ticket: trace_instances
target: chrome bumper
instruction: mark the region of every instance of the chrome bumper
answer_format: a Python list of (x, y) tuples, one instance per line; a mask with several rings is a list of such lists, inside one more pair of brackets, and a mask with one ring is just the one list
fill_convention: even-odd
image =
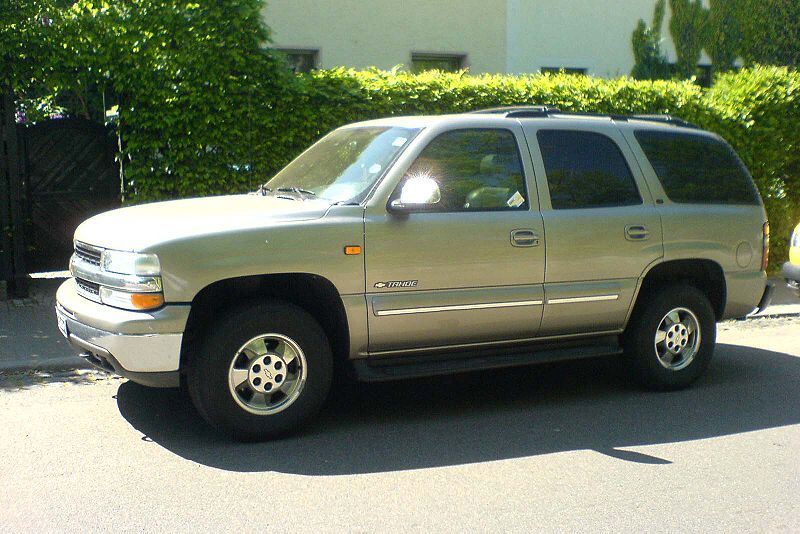
[[(162, 310), (153, 313), (131, 312), (116, 309), (93, 302), (78, 295), (73, 280), (69, 280), (62, 285), (57, 294), (56, 314), (61, 331), (75, 351), (89, 363), (146, 385), (166, 387), (178, 386), (179, 379), (180, 356), (183, 333), (169, 330), (178, 329), (183, 330), (188, 313), (188, 306), (178, 306), (178, 310)], [(181, 325), (180, 316), (184, 317)]]

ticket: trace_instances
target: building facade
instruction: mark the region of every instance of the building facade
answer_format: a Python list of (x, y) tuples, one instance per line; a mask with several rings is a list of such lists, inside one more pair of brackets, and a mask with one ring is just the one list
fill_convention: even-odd
[[(388, 70), (400, 64), (411, 70), (438, 68), (449, 70), (467, 68), (473, 73), (532, 73), (559, 69), (604, 77), (612, 77), (629, 74), (634, 63), (631, 36), (639, 19), (651, 21), (656, 0), (550, 0), (405, 0), (401, 2), (384, 0), (268, 0), (263, 16), (271, 29), (275, 47), (286, 52), (293, 66), (298, 70), (344, 66), (357, 68), (376, 67)], [(664, 26), (662, 48), (671, 62), (675, 59), (674, 47), (667, 31), (670, 14), (668, 8)], [(708, 64), (708, 58), (703, 54), (700, 64)]]

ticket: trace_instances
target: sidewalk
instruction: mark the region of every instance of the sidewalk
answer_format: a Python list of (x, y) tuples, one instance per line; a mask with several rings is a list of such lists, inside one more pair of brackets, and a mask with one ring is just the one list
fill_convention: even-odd
[[(55, 303), (55, 293), (63, 278), (47, 279), (37, 278), (30, 280), (30, 297), (25, 299), (0, 301), (0, 371), (25, 370), (33, 369), (44, 370), (85, 369), (91, 367), (75, 354), (57, 329), (54, 309)], [(776, 289), (773, 299), (773, 304), (757, 317), (767, 317), (781, 315), (800, 315), (800, 301), (786, 286), (783, 280), (775, 278)]]
[(57, 328), (54, 309), (55, 303), (55, 292), (64, 279), (30, 279), (29, 298), (0, 301), (0, 371), (29, 369), (48, 370), (79, 369), (91, 367), (75, 354)]

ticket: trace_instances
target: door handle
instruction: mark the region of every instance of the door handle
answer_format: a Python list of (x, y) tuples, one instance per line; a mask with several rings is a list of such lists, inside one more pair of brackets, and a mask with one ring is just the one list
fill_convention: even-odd
[(642, 225), (629, 225), (625, 227), (625, 235), (627, 240), (632, 240), (636, 241), (641, 240), (647, 240), (650, 234), (646, 226)]
[(511, 232), (511, 245), (517, 247), (531, 247), (538, 246), (540, 242), (539, 240), (539, 236), (534, 230), (528, 229), (516, 229)]

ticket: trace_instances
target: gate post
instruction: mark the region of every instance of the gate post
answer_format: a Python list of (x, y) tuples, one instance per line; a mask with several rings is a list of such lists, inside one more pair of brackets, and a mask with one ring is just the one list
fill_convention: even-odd
[[(15, 116), (15, 107), (13, 90), (6, 84), (2, 89), (3, 151), (2, 149), (4, 164), (0, 170), (1, 192), (6, 194), (0, 196), (1, 202), (0, 213), (3, 229), (4, 277), (8, 284), (8, 292), (11, 297), (19, 298), (28, 297), (27, 273), (25, 267), (24, 225), (22, 203), (23, 179), (20, 169), (20, 159), (21, 155), (18, 139), (18, 134)], [(10, 229), (10, 239), (7, 230)]]

